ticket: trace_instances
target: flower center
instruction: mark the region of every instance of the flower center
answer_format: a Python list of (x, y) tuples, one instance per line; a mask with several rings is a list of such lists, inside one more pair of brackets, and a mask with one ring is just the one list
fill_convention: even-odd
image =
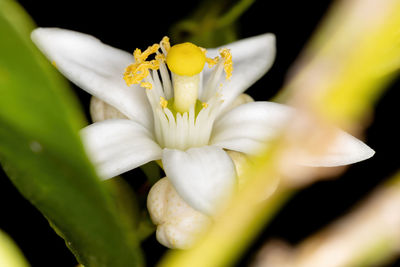
[[(149, 46), (143, 53), (139, 48), (132, 53), (136, 61), (125, 69), (124, 78), (128, 86), (138, 84), (147, 89), (146, 93), (153, 110), (155, 136), (160, 146), (184, 150), (190, 147), (195, 147), (207, 145), (209, 141), (214, 120), (221, 111), (221, 105), (223, 101), (219, 92), (221, 83), (220, 78), (224, 70), (226, 74), (226, 79), (230, 79), (232, 72), (232, 57), (228, 49), (220, 49), (220, 57), (210, 58), (206, 57), (206, 50), (191, 43), (184, 43), (170, 46), (168, 37), (164, 37), (160, 43)], [(214, 68), (203, 86), (203, 71), (205, 63)], [(153, 54), (156, 54), (153, 60), (147, 60)], [(171, 78), (169, 73), (168, 68), (171, 72)]]
[(198, 91), (200, 79), (199, 73), (203, 70), (206, 61), (206, 57), (203, 51), (195, 45), (189, 42), (175, 45), (168, 51), (168, 54), (166, 60), (168, 67), (172, 73), (172, 79), (175, 97), (173, 106), (176, 111), (182, 113), (189, 111), (190, 107), (196, 103), (198, 96)]

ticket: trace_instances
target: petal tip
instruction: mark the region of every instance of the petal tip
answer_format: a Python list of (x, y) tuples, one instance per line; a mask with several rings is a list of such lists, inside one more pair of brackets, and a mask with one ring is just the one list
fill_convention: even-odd
[(38, 35), (40, 35), (40, 34), (43, 29), (44, 28), (37, 28), (35, 29), (31, 32), (30, 37), (32, 41), (36, 42), (37, 38), (38, 40)]
[(57, 28), (53, 28), (41, 27), (37, 27), (39, 28), (35, 28), (31, 33), (31, 39), (33, 40), (41, 37), (42, 34), (45, 34), (55, 29), (59, 29)]
[(276, 41), (276, 35), (273, 33), (266, 33), (262, 35), (269, 41), (275, 43)]
[(364, 156), (360, 161), (368, 159), (374, 156), (376, 152), (375, 150), (374, 150), (370, 147), (364, 143), (365, 148), (363, 149), (365, 149)]

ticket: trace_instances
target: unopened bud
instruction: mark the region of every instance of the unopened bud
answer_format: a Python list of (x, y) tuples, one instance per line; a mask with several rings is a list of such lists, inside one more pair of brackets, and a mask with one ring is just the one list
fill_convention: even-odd
[(197, 239), (200, 234), (204, 232), (211, 223), (211, 218), (198, 211), (195, 210), (188, 205), (177, 193), (167, 177), (165, 177), (158, 181), (150, 190), (147, 201), (147, 206), (153, 223), (157, 225), (157, 229), (156, 236), (158, 241), (165, 246), (171, 248), (186, 249), (191, 247)]

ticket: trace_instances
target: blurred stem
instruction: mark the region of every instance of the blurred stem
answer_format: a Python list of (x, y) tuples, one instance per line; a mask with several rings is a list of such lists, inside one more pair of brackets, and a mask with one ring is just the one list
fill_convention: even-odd
[(400, 171), (398, 174), (374, 192), (353, 211), (316, 234), (313, 235), (302, 242), (293, 249), (279, 242), (270, 242), (261, 250), (257, 259), (251, 266), (256, 267), (294, 266), (299, 267), (325, 266), (329, 261), (329, 266), (333, 267), (348, 266), (360, 267), (365, 266), (381, 266), (388, 263), (398, 256), (400, 247), (400, 215), (398, 211), (400, 204)]
[(241, 15), (256, 1), (254, 0), (241, 0), (236, 4), (226, 13), (220, 18), (218, 20), (215, 27), (219, 28), (227, 26), (233, 23), (237, 20), (238, 20)]
[(200, 4), (190, 16), (181, 20), (171, 27), (170, 32), (171, 39), (176, 43), (180, 43), (189, 41), (204, 47), (216, 47), (236, 40), (238, 35), (237, 22), (239, 18), (256, 0), (241, 0), (235, 2), (231, 0), (222, 0), (218, 1), (212, 0), (203, 0)]

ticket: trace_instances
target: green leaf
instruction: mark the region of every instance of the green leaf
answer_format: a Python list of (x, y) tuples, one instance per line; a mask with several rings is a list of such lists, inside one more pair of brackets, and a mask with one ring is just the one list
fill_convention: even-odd
[(74, 98), (68, 89), (65, 82), (32, 44), (29, 37), (33, 24), (25, 13), (13, 0), (0, 0), (0, 161), (4, 169), (18, 190), (43, 213), (57, 233), (65, 239), (67, 245), (74, 254), (79, 262), (86, 266), (142, 266), (143, 261), (137, 236), (134, 230), (134, 223), (118, 212), (117, 203), (111, 196), (110, 192), (99, 180), (85, 153), (78, 134), (79, 129), (84, 125), (83, 117)]

